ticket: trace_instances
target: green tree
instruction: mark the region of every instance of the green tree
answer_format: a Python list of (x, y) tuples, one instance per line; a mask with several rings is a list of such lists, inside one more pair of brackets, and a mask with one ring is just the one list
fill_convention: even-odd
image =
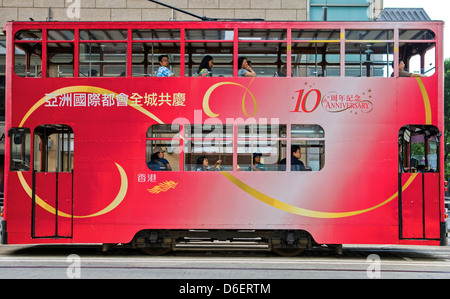
[(447, 160), (448, 156), (450, 152), (450, 112), (450, 58), (446, 58), (444, 62), (444, 138), (443, 142), (444, 146), (444, 154), (445, 176), (447, 179), (450, 175), (450, 166)]

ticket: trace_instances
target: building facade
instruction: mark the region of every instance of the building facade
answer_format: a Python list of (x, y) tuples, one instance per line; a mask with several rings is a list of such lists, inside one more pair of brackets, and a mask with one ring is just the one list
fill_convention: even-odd
[[(328, 20), (332, 21), (343, 20), (351, 20), (366, 21), (373, 20), (381, 12), (383, 5), (383, 0), (161, 0), (160, 2), (185, 10), (197, 15), (213, 18), (260, 18), (268, 21), (283, 20), (297, 21), (322, 20), (322, 6), (328, 6)], [(193, 17), (146, 0), (0, 0), (0, 28), (2, 28), (5, 22), (10, 20), (25, 21), (33, 20), (40, 21), (52, 20), (57, 21), (161, 21), (174, 20), (178, 21), (197, 20)]]

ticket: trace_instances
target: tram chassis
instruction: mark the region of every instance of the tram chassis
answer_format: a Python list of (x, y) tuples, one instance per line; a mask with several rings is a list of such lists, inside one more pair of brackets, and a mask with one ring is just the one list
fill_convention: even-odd
[[(283, 256), (294, 256), (299, 254), (306, 249), (323, 246), (314, 241), (313, 237), (306, 231), (302, 230), (208, 230), (204, 229), (188, 230), (172, 230), (158, 229), (156, 230), (142, 230), (137, 233), (130, 243), (123, 244), (124, 247), (139, 249), (150, 255), (161, 255), (171, 251), (188, 250), (256, 250), (272, 251)], [(342, 254), (342, 244), (327, 244), (327, 247), (335, 250), (337, 254)], [(118, 244), (103, 244), (103, 251), (105, 251)]]

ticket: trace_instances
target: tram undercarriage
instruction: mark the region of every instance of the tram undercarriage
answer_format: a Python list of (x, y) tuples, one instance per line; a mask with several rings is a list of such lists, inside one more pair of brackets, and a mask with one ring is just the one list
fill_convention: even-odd
[[(313, 238), (307, 231), (301, 230), (287, 230), (283, 231), (259, 230), (144, 230), (137, 233), (131, 242), (123, 245), (130, 248), (139, 249), (150, 255), (162, 255), (174, 251), (242, 251), (246, 250), (257, 251), (272, 251), (277, 254), (286, 257), (299, 255), (306, 249), (310, 249), (314, 247), (321, 247), (322, 245), (315, 242)], [(328, 244), (325, 246), (336, 251), (336, 253), (342, 254), (342, 244)], [(117, 245), (118, 244), (103, 244), (103, 252)]]

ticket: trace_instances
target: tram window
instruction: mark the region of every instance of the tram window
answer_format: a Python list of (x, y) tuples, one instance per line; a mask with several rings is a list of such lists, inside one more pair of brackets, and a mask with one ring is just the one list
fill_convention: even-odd
[(393, 71), (392, 65), (394, 58), (394, 48), (392, 42), (372, 42), (346, 41), (345, 69), (346, 77), (390, 77)]
[(73, 41), (74, 39), (74, 30), (48, 30), (47, 35), (47, 39), (53, 41)]
[(41, 77), (42, 73), (42, 43), (18, 43), (15, 48), (14, 59), (14, 70), (17, 75), (23, 77)]
[[(152, 159), (156, 161), (158, 159), (157, 150), (164, 150), (164, 158), (169, 162), (172, 171), (179, 171), (180, 167), (179, 163), (180, 159), (180, 153), (179, 149), (180, 143), (180, 125), (157, 125), (153, 125), (149, 128), (147, 132), (146, 151), (146, 160), (147, 166), (152, 167), (151, 169), (156, 170), (156, 169), (149, 165)], [(153, 162), (154, 166), (159, 166), (158, 162)]]
[(294, 124), (296, 125), (291, 125), (291, 137), (294, 138), (324, 138), (324, 131), (322, 127), (318, 125), (308, 125)]
[(393, 42), (394, 32), (393, 30), (346, 30), (345, 35), (346, 40), (345, 47), (345, 75), (348, 77), (389, 77), (393, 71), (392, 64), (394, 57), (394, 46)]
[(33, 40), (38, 41), (42, 40), (42, 31), (40, 30), (19, 30), (15, 35), (15, 40)]
[(70, 172), (73, 170), (74, 148), (74, 136), (73, 131), (68, 125), (41, 125), (36, 128), (34, 132), (34, 143), (33, 147), (34, 155), (34, 170), (38, 172)]
[(74, 77), (74, 43), (47, 43), (47, 60), (48, 58), (47, 67), (47, 73), (48, 77)]
[(203, 58), (207, 55), (212, 56), (214, 65), (210, 72), (209, 71), (208, 76), (219, 77), (228, 77), (233, 76), (233, 46), (234, 30), (220, 29), (189, 29), (185, 31), (186, 42), (185, 47), (185, 75), (188, 76), (194, 77), (198, 76), (198, 68)]
[(324, 131), (322, 127), (318, 125), (311, 125), (295, 124), (291, 126), (291, 145), (298, 145), (300, 148), (301, 156), (300, 160), (302, 161), (305, 166), (306, 170), (319, 171), (324, 167), (325, 159), (325, 142), (323, 139), (325, 135)]
[(132, 35), (133, 40), (180, 40), (181, 37), (180, 30), (176, 29), (177, 30), (171, 29), (137, 29), (133, 30)]
[(293, 29), (292, 32), (291, 65), (292, 63), (291, 75), (295, 77), (336, 77), (340, 76), (340, 29), (325, 29), (321, 30), (311, 29)]
[(409, 30), (399, 30), (399, 40), (434, 40), (435, 38), (435, 34), (432, 30), (422, 29), (416, 29), (412, 30), (408, 29)]
[(306, 170), (313, 171), (318, 171), (322, 169), (324, 165), (324, 157), (325, 159), (324, 150), (324, 141), (316, 141), (309, 140), (305, 141), (292, 141), (290, 145), (298, 145), (300, 148), (301, 156), (300, 160), (304, 163)]
[(232, 171), (233, 159), (233, 125), (212, 124), (194, 125), (185, 125), (184, 129), (186, 141), (185, 142), (184, 151), (185, 171), (196, 171), (202, 165), (197, 165), (197, 160), (202, 157), (208, 158), (209, 168), (211, 171), (218, 160), (222, 161), (219, 168), (216, 170), (228, 171)]
[[(238, 125), (237, 130), (238, 134), (237, 149), (237, 159), (238, 170), (243, 171), (251, 171), (255, 170), (274, 171), (280, 170), (278, 164), (280, 160), (286, 156), (286, 125), (280, 125)], [(254, 158), (259, 155), (259, 163)]]
[(239, 29), (238, 34), (238, 57), (246, 57), (252, 68), (258, 77), (275, 77), (280, 75), (285, 76), (285, 72), (283, 68), (286, 64), (287, 43), (285, 42), (287, 38), (287, 31), (283, 29)]
[(401, 128), (399, 132), (399, 172), (438, 172), (439, 164), (438, 162), (440, 138), (441, 134), (435, 126), (425, 125), (409, 125)]
[[(239, 42), (239, 57), (246, 57), (248, 62), (250, 61), (252, 69), (254, 70), (258, 77), (277, 77), (284, 72), (282, 66), (285, 66), (286, 62), (286, 53), (287, 43), (273, 43)], [(285, 74), (281, 75), (285, 77)]]
[(205, 29), (207, 30), (199, 29), (187, 29), (185, 32), (185, 39), (188, 40), (227, 40), (232, 41), (234, 38), (234, 30), (218, 29)]
[(436, 61), (436, 50), (435, 43), (419, 43), (402, 42), (400, 45), (400, 55), (401, 59), (405, 64), (405, 71), (414, 74), (420, 74), (426, 76), (430, 76), (435, 73)]
[(340, 40), (340, 30), (338, 29), (327, 29), (323, 30), (307, 29), (293, 29), (292, 32), (291, 37), (292, 35), (292, 40), (303, 40), (307, 41), (316, 40), (333, 40), (337, 41)]
[(309, 43), (303, 42), (292, 42), (292, 69), (291, 74), (295, 77), (340, 77), (340, 42), (328, 42), (322, 41), (320, 42), (313, 42)]
[(127, 53), (127, 47), (126, 43), (80, 43), (80, 59), (79, 63), (80, 73), (80, 77), (94, 77), (98, 76), (105, 77), (118, 77), (126, 75)]
[(207, 55), (213, 56), (213, 68), (208, 72), (208, 76), (213, 77), (233, 77), (233, 44), (229, 43), (208, 43), (204, 44), (196, 43), (187, 43), (185, 59), (185, 68), (186, 76), (190, 76), (194, 77), (198, 76), (198, 70), (203, 58)]
[(158, 57), (163, 54), (168, 55), (170, 63), (169, 67), (176, 77), (180, 75), (180, 43), (178, 42), (169, 43), (143, 42), (134, 42), (132, 46), (132, 76), (139, 77), (156, 76), (160, 66)]
[(80, 31), (79, 35), (81, 40), (96, 40), (100, 41), (113, 40), (126, 40), (127, 38), (127, 30), (80, 30)]
[(31, 146), (30, 130), (27, 128), (13, 128), (7, 133), (10, 138), (10, 171), (28, 171), (30, 168), (30, 144)]
[(362, 41), (360, 40), (370, 41), (393, 40), (394, 35), (394, 31), (392, 30), (346, 30), (345, 36), (346, 40), (355, 41)]
[(261, 40), (286, 40), (287, 38), (287, 33), (285, 29), (240, 29), (238, 35), (239, 36), (239, 40), (256, 40), (254, 41)]

